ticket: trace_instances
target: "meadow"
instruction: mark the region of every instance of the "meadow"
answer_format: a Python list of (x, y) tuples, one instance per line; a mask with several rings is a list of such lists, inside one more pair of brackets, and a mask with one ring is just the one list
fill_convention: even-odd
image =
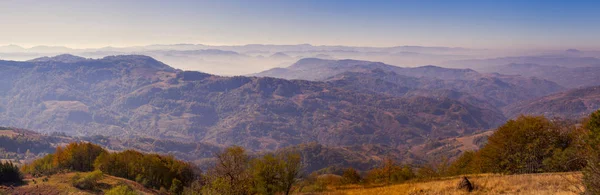
[(581, 183), (582, 174), (579, 172), (569, 172), (567, 173), (553, 173), (531, 174), (509, 175), (490, 174), (470, 175), (467, 176), (474, 185), (475, 189), (470, 193), (463, 190), (459, 190), (457, 186), (462, 177), (451, 177), (429, 180), (414, 181), (405, 183), (387, 186), (375, 187), (356, 185), (341, 186), (320, 194), (333, 195), (369, 195), (373, 194), (384, 195), (408, 195), (425, 194), (448, 195), (471, 194), (545, 194), (565, 195), (578, 194), (583, 193), (584, 189)]

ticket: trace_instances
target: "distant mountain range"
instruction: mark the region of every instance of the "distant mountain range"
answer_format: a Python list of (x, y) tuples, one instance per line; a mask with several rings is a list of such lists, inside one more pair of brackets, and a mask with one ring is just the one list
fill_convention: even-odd
[(89, 58), (99, 58), (112, 55), (147, 55), (164, 62), (178, 69), (201, 71), (219, 75), (243, 75), (265, 70), (276, 67), (283, 67), (303, 58), (315, 57), (331, 59), (341, 59), (348, 58), (379, 61), (406, 66), (414, 66), (424, 64), (435, 64), (442, 61), (473, 58), (479, 53), (486, 51), (462, 48), (442, 47), (405, 46), (387, 47), (364, 47), (342, 46), (319, 46), (307, 44), (291, 45), (272, 45), (256, 44), (233, 46), (218, 46), (198, 44), (172, 44), (168, 45), (154, 45), (127, 47), (111, 47), (80, 49), (76, 49), (60, 46), (38, 46), (30, 48), (26, 48), (15, 45), (0, 46), (0, 59), (25, 61), (31, 59), (68, 53)]
[[(324, 159), (310, 166), (315, 170), (334, 164), (339, 167), (352, 163), (365, 167), (381, 160), (380, 155), (393, 151), (398, 154), (393, 158), (404, 161), (420, 161), (434, 150), (457, 154), (464, 148), (473, 148), (473, 135), (487, 131), (520, 114), (540, 114), (570, 118), (578, 118), (598, 108), (599, 98), (594, 87), (571, 90), (552, 81), (534, 77), (493, 73), (481, 73), (471, 69), (457, 69), (428, 66), (405, 68), (378, 62), (354, 60), (328, 60), (312, 58), (302, 59), (285, 68), (277, 68), (247, 76), (225, 77), (200, 72), (179, 70), (147, 56), (139, 55), (122, 55), (91, 59), (67, 54), (51, 57), (44, 57), (26, 61), (0, 61), (0, 124), (38, 130), (42, 132), (65, 132), (71, 135), (91, 136), (89, 139), (104, 139), (93, 135), (115, 136), (130, 141), (114, 141), (112, 145), (148, 148), (167, 153), (171, 148), (176, 155), (181, 156), (187, 151), (195, 153), (188, 160), (207, 157), (222, 146), (240, 145), (256, 152), (279, 150), (296, 150), (308, 154), (318, 151), (311, 159)], [(208, 55), (246, 55), (212, 50), (197, 50)], [(353, 157), (351, 161), (337, 161), (340, 155)], [(158, 138), (161, 145), (152, 147)], [(453, 147), (444, 149), (443, 144), (449, 144)], [(276, 58), (287, 56), (276, 54)]]
[(514, 75), (531, 76), (546, 79), (557, 83), (563, 86), (571, 88), (583, 87), (600, 85), (600, 65), (587, 67), (571, 67), (557, 66), (533, 64), (515, 64), (511, 64), (489, 67), (482, 70), (488, 72), (496, 72), (502, 74)]
[(16, 126), (48, 132), (58, 131), (76, 135), (116, 135), (126, 137), (149, 137), (188, 141), (196, 141), (224, 145), (238, 144), (254, 150), (272, 150), (302, 143), (315, 142), (327, 145), (345, 146), (359, 143), (382, 144), (401, 147), (422, 143), (426, 139), (451, 137), (493, 128), (506, 119), (500, 113), (447, 98), (414, 96), (410, 97), (398, 97), (380, 93), (364, 92), (345, 89), (328, 82), (249, 77), (223, 77), (197, 72), (177, 70), (147, 56), (112, 56), (99, 59), (85, 59), (72, 56), (59, 56), (23, 62), (0, 61), (0, 93), (0, 122), (9, 126)]
[(434, 98), (446, 98), (454, 100), (498, 113), (503, 113), (506, 118), (514, 118), (521, 114), (533, 114), (578, 119), (600, 108), (595, 101), (600, 101), (600, 97), (595, 96), (589, 91), (594, 91), (597, 87), (577, 89), (567, 95), (561, 92), (583, 86), (600, 86), (600, 67), (567, 67), (531, 64), (512, 64), (485, 68), (491, 73), (480, 73), (470, 69), (452, 69), (433, 66), (427, 66), (411, 68), (404, 68), (376, 62), (348, 60), (303, 59), (286, 68), (277, 68), (254, 74), (254, 76), (263, 76), (290, 79), (301, 79), (319, 81), (323, 81), (340, 88), (349, 90), (385, 94), (400, 97), (409, 97), (418, 96)]
[(496, 74), (482, 74), (470, 69), (452, 69), (433, 66), (427, 66), (411, 68), (404, 68), (377, 62), (350, 60), (303, 59), (287, 68), (276, 68), (252, 75), (290, 79), (299, 79), (319, 81), (328, 81), (339, 87), (359, 91), (367, 91), (385, 93), (398, 96), (402, 96), (418, 94), (424, 96), (439, 96), (430, 94), (440, 94), (440, 91), (447, 90), (466, 94), (476, 99), (487, 102), (497, 107), (502, 107), (516, 102), (546, 95), (563, 90), (563, 87), (553, 82), (532, 77), (511, 76)]
[(573, 55), (573, 51), (567, 51), (566, 54), (548, 55), (519, 56), (502, 57), (485, 59), (473, 59), (449, 61), (442, 64), (449, 66), (456, 67), (467, 67), (472, 68), (478, 70), (486, 70), (486, 68), (494, 67), (499, 66), (510, 64), (535, 64), (549, 66), (557, 66), (570, 68), (579, 67), (600, 67), (600, 58), (579, 55), (580, 52), (576, 52)]
[(374, 47), (335, 46), (322, 45), (320, 46), (308, 44), (286, 45), (256, 44), (221, 46), (198, 44), (155, 44), (153, 45), (122, 47), (109, 47), (97, 48), (77, 49), (61, 46), (36, 46), (29, 48), (22, 47), (17, 45), (10, 45), (0, 46), (0, 52), (62, 52), (102, 50), (109, 51), (120, 51), (124, 52), (146, 50), (177, 50), (181, 51), (186, 50), (203, 50), (207, 49), (228, 50), (242, 53), (264, 51), (268, 52), (285, 51), (297, 52), (302, 51), (343, 51), (366, 52), (422, 52), (426, 53), (431, 52), (444, 52), (467, 51), (473, 51), (474, 49), (461, 48), (457, 47), (437, 47), (415, 46)]

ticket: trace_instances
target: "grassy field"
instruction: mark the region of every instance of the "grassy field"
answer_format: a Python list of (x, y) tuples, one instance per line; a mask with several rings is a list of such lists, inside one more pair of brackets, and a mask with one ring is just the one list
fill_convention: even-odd
[(65, 174), (58, 174), (48, 177), (48, 181), (43, 181), (44, 177), (34, 178), (29, 178), (25, 180), (26, 184), (20, 186), (14, 187), (0, 186), (0, 194), (38, 194), (51, 195), (74, 194), (79, 194), (83, 195), (90, 194), (102, 194), (106, 191), (118, 185), (125, 185), (129, 186), (140, 194), (157, 194), (157, 191), (148, 189), (137, 183), (126, 179), (105, 175), (103, 177), (98, 183), (98, 188), (93, 191), (81, 190), (72, 186), (70, 182), (72, 177), (77, 173), (67, 173)]
[(413, 182), (381, 187), (344, 186), (337, 190), (321, 193), (331, 195), (340, 195), (344, 194), (351, 195), (364, 195), (377, 194), (377, 195), (428, 194), (450, 195), (461, 194), (540, 194), (568, 195), (581, 193), (584, 189), (581, 183), (581, 173), (551, 173), (546, 174), (501, 175), (488, 174), (468, 176), (469, 180), (475, 185), (475, 190), (470, 193), (456, 189), (461, 177), (454, 177), (431, 181)]

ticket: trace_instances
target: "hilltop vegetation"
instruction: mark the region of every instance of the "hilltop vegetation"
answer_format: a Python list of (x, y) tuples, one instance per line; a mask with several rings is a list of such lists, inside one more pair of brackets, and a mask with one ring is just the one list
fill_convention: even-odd
[[(267, 194), (282, 193), (289, 194), (301, 173), (301, 158), (299, 154), (289, 152), (273, 154), (266, 154), (259, 157), (250, 157), (242, 147), (231, 147), (215, 155), (216, 161), (204, 175), (192, 164), (175, 159), (171, 156), (166, 156), (154, 154), (146, 154), (131, 150), (120, 152), (108, 152), (99, 146), (89, 143), (75, 142), (63, 147), (58, 147), (55, 152), (21, 167), (23, 172), (38, 178), (43, 178), (41, 182), (48, 182), (49, 177), (65, 177), (64, 173), (74, 173), (69, 175), (71, 186), (83, 191), (117, 193), (133, 191), (122, 185), (116, 185), (111, 189), (102, 186), (101, 181), (107, 177), (119, 177), (132, 180), (150, 189), (159, 190), (164, 194), (194, 194), (198, 193), (221, 194)], [(11, 162), (0, 164), (0, 170), (3, 176), (0, 184), (20, 182), (20, 172)], [(30, 189), (29, 185), (17, 188), (15, 192)], [(37, 184), (37, 180), (32, 179), (33, 184)], [(51, 189), (59, 186), (46, 186)]]
[[(600, 185), (596, 182), (600, 175), (597, 170), (598, 160), (596, 137), (600, 124), (600, 110), (592, 114), (590, 118), (584, 120), (583, 125), (557, 120), (549, 120), (541, 116), (522, 116), (501, 126), (488, 138), (488, 142), (478, 151), (464, 153), (455, 160), (443, 159), (439, 161), (419, 166), (414, 166), (400, 164), (390, 159), (385, 160), (379, 167), (362, 174), (357, 174), (355, 170), (351, 168), (347, 169), (341, 176), (336, 177), (330, 176), (316, 179), (313, 185), (322, 186), (316, 189), (325, 191), (336, 189), (343, 189), (333, 193), (350, 194), (368, 194), (372, 193), (393, 194), (427, 194), (450, 193), (463, 194), (455, 188), (458, 181), (454, 179), (446, 181), (448, 177), (468, 175), (475, 186), (475, 193), (504, 193), (508, 192), (539, 193), (581, 193), (585, 190), (588, 193), (594, 194)], [(490, 179), (487, 173), (513, 174), (523, 174), (583, 171), (584, 179), (578, 174), (552, 174), (502, 177), (494, 176)], [(503, 185), (501, 179), (516, 179), (523, 183), (514, 183), (515, 186)], [(556, 182), (558, 185), (532, 185), (534, 181)], [(389, 185), (394, 183), (406, 183), (389, 187), (371, 188), (369, 186)], [(353, 190), (342, 190), (345, 188), (357, 188)], [(521, 191), (523, 188), (530, 188), (529, 191)], [(361, 187), (348, 184), (362, 184)], [(443, 181), (430, 181), (439, 179)]]
[[(22, 167), (23, 172), (37, 176), (46, 176), (65, 171), (86, 172), (96, 170), (102, 173), (137, 181), (147, 187), (157, 189), (163, 188), (170, 189), (174, 183), (180, 183), (177, 185), (187, 185), (191, 183), (194, 178), (194, 167), (188, 163), (177, 160), (170, 156), (164, 156), (152, 154), (144, 154), (134, 151), (115, 152), (111, 153), (96, 145), (89, 143), (79, 143), (75, 142), (64, 147), (58, 147), (55, 152)], [(92, 180), (96, 180), (101, 176), (89, 175), (76, 182), (84, 186), (90, 186), (85, 184), (87, 179)]]
[[(55, 152), (21, 167), (22, 172), (36, 176), (51, 176), (60, 175), (65, 172), (89, 172), (70, 176), (71, 185), (80, 190), (109, 191), (98, 183), (109, 175), (133, 180), (148, 188), (172, 194), (261, 194), (322, 192), (345, 186), (362, 185), (356, 191), (350, 190), (345, 193), (370, 192), (380, 191), (385, 194), (387, 188), (361, 189), (365, 187), (409, 183), (390, 187), (399, 190), (416, 190), (420, 193), (433, 193), (444, 188), (444, 182), (439, 183), (440, 188), (424, 188), (421, 181), (428, 182), (453, 176), (489, 173), (518, 174), (583, 171), (586, 189), (592, 193), (597, 187), (594, 179), (600, 176), (596, 171), (594, 160), (597, 155), (594, 151), (597, 130), (600, 125), (600, 110), (583, 122), (583, 126), (559, 120), (549, 120), (541, 116), (522, 116), (499, 127), (488, 139), (487, 143), (478, 151), (464, 153), (455, 160), (444, 158), (440, 161), (423, 164), (400, 163), (392, 158), (385, 158), (376, 167), (363, 171), (358, 171), (352, 167), (352, 163), (345, 167), (338, 176), (318, 171), (311, 173), (306, 171), (316, 158), (307, 155), (315, 152), (302, 153), (293, 148), (254, 156), (250, 155), (244, 148), (237, 146), (229, 147), (214, 155), (215, 161), (202, 172), (192, 164), (166, 156), (154, 154), (146, 154), (131, 150), (110, 153), (96, 144), (76, 142), (63, 147), (58, 147)], [(513, 189), (490, 185), (488, 182), (497, 182), (496, 176), (473, 176), (475, 184), (474, 192), (481, 193), (496, 192)], [(540, 191), (549, 190), (561, 193), (574, 188), (566, 187), (552, 188), (536, 186)], [(556, 180), (554, 174), (548, 177), (538, 176), (543, 180)], [(114, 190), (127, 191), (126, 187), (114, 186)], [(575, 182), (579, 180), (579, 176), (567, 176)], [(416, 186), (415, 189), (405, 189), (407, 185)], [(389, 151), (388, 156), (392, 157), (395, 151)], [(304, 147), (318, 148), (318, 144)], [(581, 186), (580, 182), (570, 186)]]

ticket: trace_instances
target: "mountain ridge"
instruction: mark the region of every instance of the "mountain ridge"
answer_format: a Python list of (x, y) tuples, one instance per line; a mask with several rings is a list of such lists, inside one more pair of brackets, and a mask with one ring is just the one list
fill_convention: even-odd
[(241, 145), (252, 150), (274, 150), (297, 144), (316, 141), (321, 144), (346, 146), (358, 143), (385, 144), (400, 148), (419, 143), (426, 139), (438, 137), (442, 138), (486, 130), (494, 127), (503, 121), (504, 117), (497, 113), (457, 101), (444, 98), (411, 97), (405, 98), (376, 93), (363, 93), (338, 88), (326, 82), (236, 76), (226, 77), (207, 74), (199, 72), (178, 70), (147, 56), (131, 55), (127, 56), (114, 56), (75, 62), (20, 62), (0, 61), (0, 80), (3, 91), (0, 95), (0, 123), (48, 132), (58, 131), (76, 135), (109, 135), (127, 138), (148, 137), (186, 141), (195, 141), (223, 145)]

